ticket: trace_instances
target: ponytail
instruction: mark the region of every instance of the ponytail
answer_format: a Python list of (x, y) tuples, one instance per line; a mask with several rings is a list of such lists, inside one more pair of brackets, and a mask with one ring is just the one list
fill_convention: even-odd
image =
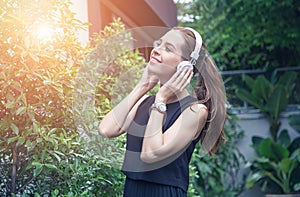
[[(224, 84), (222, 78), (218, 69), (213, 59), (209, 56), (205, 45), (203, 43), (200, 52), (199, 57), (194, 68), (194, 74), (197, 79), (195, 90), (195, 95), (198, 99), (198, 103), (204, 104), (208, 109), (209, 114), (208, 115), (207, 121), (201, 133), (201, 137), (200, 141), (203, 147), (210, 155), (214, 155), (221, 144), (223, 144), (226, 140), (224, 129), (225, 123), (227, 117), (226, 106), (226, 94)], [(184, 39), (187, 44), (182, 48), (182, 53), (183, 57), (189, 57), (194, 48), (195, 44), (195, 38), (192, 32), (184, 28), (178, 27), (174, 28), (174, 30), (178, 30), (182, 32)]]

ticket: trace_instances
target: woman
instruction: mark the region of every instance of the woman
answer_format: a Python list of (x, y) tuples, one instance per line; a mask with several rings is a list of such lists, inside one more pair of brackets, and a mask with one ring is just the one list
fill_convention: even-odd
[[(126, 132), (127, 134), (126, 152), (122, 171), (126, 174), (126, 180), (123, 194), (130, 197), (141, 196), (165, 197), (170, 196), (187, 196), (189, 177), (189, 163), (196, 144), (200, 141), (204, 150), (213, 155), (221, 143), (225, 140), (224, 127), (226, 116), (226, 97), (223, 82), (216, 66), (202, 43), (202, 38), (197, 32), (190, 28), (177, 27), (170, 30), (157, 41), (151, 53), (151, 57), (140, 81), (128, 96), (123, 100), (106, 115), (99, 126), (99, 134), (109, 138), (118, 136)], [(198, 78), (193, 94), (185, 88), (190, 84), (192, 77)], [(159, 81), (160, 87), (156, 95), (146, 96), (147, 92), (153, 88)]]

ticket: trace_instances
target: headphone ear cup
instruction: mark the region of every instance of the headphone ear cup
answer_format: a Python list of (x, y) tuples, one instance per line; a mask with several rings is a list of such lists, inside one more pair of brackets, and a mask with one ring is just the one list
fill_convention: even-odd
[(193, 69), (193, 66), (190, 61), (183, 61), (179, 63), (177, 67), (177, 70), (180, 71), (181, 71), (186, 68), (188, 69), (190, 69), (188, 68)]

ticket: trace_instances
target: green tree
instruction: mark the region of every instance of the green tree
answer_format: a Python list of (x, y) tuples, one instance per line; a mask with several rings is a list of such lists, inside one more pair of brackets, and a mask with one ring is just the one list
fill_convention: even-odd
[[(120, 20), (116, 20), (93, 40), (93, 44), (89, 44), (85, 47), (79, 42), (76, 32), (88, 25), (74, 18), (74, 14), (70, 10), (70, 0), (33, 1), (19, 0), (2, 0), (0, 4), (1, 9), (0, 16), (0, 51), (1, 55), (0, 60), (0, 195), (3, 196), (16, 194), (64, 196), (117, 196), (121, 191), (121, 182), (123, 178), (118, 169), (111, 165), (116, 154), (103, 150), (123, 147), (122, 141), (109, 142), (88, 132), (88, 142), (78, 131), (78, 123), (74, 117), (78, 117), (78, 108), (74, 107), (74, 93), (79, 90), (76, 82), (79, 68), (85, 67), (87, 63), (94, 63), (86, 59), (91, 54), (98, 51), (97, 45), (105, 41), (107, 37), (122, 32), (125, 28)], [(94, 89), (93, 98), (97, 98), (95, 105), (95, 111), (83, 111), (82, 117), (94, 117), (93, 126), (89, 129), (94, 130), (102, 114), (112, 106), (109, 98), (113, 95), (114, 87), (120, 74), (143, 63), (144, 59), (139, 56), (138, 52), (130, 50), (120, 54), (110, 61), (109, 72), (98, 72)], [(130, 35), (126, 35), (126, 39), (131, 39)], [(109, 90), (104, 95), (103, 90)], [(81, 123), (88, 123), (84, 119)], [(87, 66), (95, 66), (95, 63)]]
[(263, 1), (257, 0), (252, 1), (234, 0), (221, 0), (217, 1), (203, 0), (193, 0), (192, 3), (183, 4), (179, 4), (179, 16), (181, 16), (180, 24), (194, 27), (202, 33), (209, 50), (222, 70), (249, 69), (273, 69), (278, 67), (299, 66), (300, 62), (300, 47), (298, 43), (300, 42), (300, 11), (299, 13), (300, 2), (295, 0), (280, 1), (270, 0)]
[[(261, 77), (274, 79), (274, 74), (279, 77), (285, 75), (280, 72), (279, 73), (274, 69), (285, 67), (293, 67), (300, 66), (300, 48), (299, 44), (300, 38), (300, 11), (299, 13), (300, 2), (293, 0), (282, 1), (268, 0), (264, 1), (256, 0), (252, 1), (236, 0), (221, 0), (217, 1), (203, 0), (192, 0), (192, 3), (178, 3), (180, 25), (193, 27), (201, 33), (209, 51), (222, 71), (239, 70), (261, 70), (265, 72)], [(245, 86), (243, 79), (250, 78), (245, 76), (237, 78), (224, 76), (226, 85), (227, 94), (232, 105), (236, 105), (241, 106), (240, 100), (236, 100), (235, 90)], [(299, 81), (300, 79), (298, 75), (295, 90), (292, 94), (292, 98), (285, 101), (284, 106), (292, 102), (299, 103)], [(211, 192), (222, 191), (217, 187), (212, 187)], [(279, 89), (278, 94), (286, 95), (286, 93)], [(258, 87), (252, 91), (257, 92), (262, 86)], [(254, 106), (259, 105), (259, 103), (248, 103)], [(216, 185), (215, 181), (211, 181), (212, 185)], [(200, 181), (204, 182), (203, 177)], [(258, 97), (257, 100), (263, 100)], [(199, 173), (204, 172), (201, 169)], [(277, 82), (273, 80), (271, 83)]]
[(32, 1), (1, 1), (1, 41), (0, 48), (1, 52), (0, 65), (0, 94), (1, 106), (0, 116), (1, 176), (1, 187), (5, 186), (5, 190), (9, 193), (18, 193), (34, 182), (44, 169), (55, 170), (58, 154), (70, 155), (69, 150), (62, 148), (64, 140), (73, 140), (75, 128), (71, 119), (71, 101), (72, 97), (71, 82), (82, 56), (80, 52), (82, 48), (76, 37), (75, 32), (84, 24), (74, 19), (70, 11), (68, 2), (52, 1)]

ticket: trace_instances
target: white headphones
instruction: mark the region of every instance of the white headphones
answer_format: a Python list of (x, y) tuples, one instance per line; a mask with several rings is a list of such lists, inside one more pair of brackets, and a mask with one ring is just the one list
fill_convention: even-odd
[(196, 64), (197, 58), (198, 60), (199, 55), (202, 45), (202, 38), (200, 34), (192, 28), (186, 27), (185, 29), (189, 30), (190, 31), (194, 34), (196, 40), (195, 41), (195, 47), (193, 51), (190, 55), (191, 59), (188, 61), (183, 61), (178, 64), (177, 69), (178, 70), (183, 70), (185, 68), (194, 68), (192, 67)]

